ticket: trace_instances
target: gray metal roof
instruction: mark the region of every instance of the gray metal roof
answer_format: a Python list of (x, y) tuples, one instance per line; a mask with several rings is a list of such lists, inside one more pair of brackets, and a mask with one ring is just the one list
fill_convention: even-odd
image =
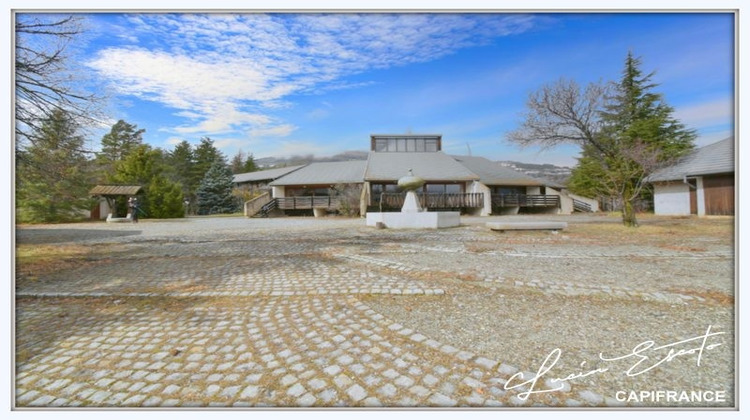
[(663, 169), (650, 176), (647, 181), (653, 182), (681, 180), (688, 176), (696, 176), (727, 173), (733, 173), (735, 170), (734, 147), (734, 136), (724, 140), (702, 147), (691, 152), (674, 165)]
[(126, 195), (135, 195), (143, 188), (140, 186), (118, 185), (97, 185), (89, 191), (89, 194), (93, 196)]
[(395, 181), (407, 175), (410, 168), (414, 175), (422, 178), (427, 181), (464, 181), (479, 180), (479, 176), (443, 152), (407, 152), (403, 153), (397, 152), (370, 152), (364, 177), (366, 181)]
[(306, 165), (298, 165), (296, 166), (292, 166), (259, 171), (239, 174), (234, 175), (233, 180), (234, 183), (241, 183), (274, 180), (299, 169)]
[(513, 169), (506, 167), (482, 157), (472, 156), (451, 156), (458, 162), (479, 176), (482, 183), (486, 185), (527, 186), (543, 186), (547, 185), (555, 187), (559, 185), (543, 180), (535, 178)]
[(362, 183), (366, 162), (363, 160), (359, 161), (329, 162), (320, 162), (312, 163), (272, 182), (268, 185), (275, 186), (300, 185), (331, 185), (347, 183)]

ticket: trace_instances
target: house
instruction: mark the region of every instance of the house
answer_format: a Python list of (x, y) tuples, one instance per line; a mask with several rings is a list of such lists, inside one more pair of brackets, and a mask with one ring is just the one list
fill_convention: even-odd
[(269, 185), (272, 189), (272, 196), (276, 201), (276, 207), (286, 212), (302, 210), (307, 211), (312, 210), (317, 217), (329, 211), (337, 211), (343, 207), (359, 207), (366, 161), (345, 161), (343, 162), (320, 162), (312, 163), (273, 181)]
[(518, 214), (522, 209), (526, 212), (545, 213), (572, 213), (572, 200), (564, 192), (564, 187), (558, 184), (532, 177), (482, 157), (470, 156), (452, 156), (455, 160), (479, 176), (478, 182), (474, 184), (474, 190), (484, 192), (485, 203), (479, 215), (500, 214)]
[(304, 167), (306, 165), (298, 165), (292, 166), (271, 169), (233, 175), (233, 181), (236, 187), (245, 189), (251, 192), (257, 192), (270, 189), (269, 183), (279, 178)]
[(654, 209), (656, 215), (734, 215), (735, 209), (735, 177), (734, 136), (724, 140), (696, 149), (681, 159), (675, 164), (656, 172), (647, 179), (654, 187)]
[[(442, 135), (409, 134), (405, 135), (371, 135), (370, 151), (366, 160), (312, 163), (283, 175), (268, 183), (273, 193), (258, 205), (268, 208), (280, 209), (286, 212), (312, 211), (317, 215), (354, 206), (353, 199), (358, 197), (359, 214), (363, 215), (370, 211), (400, 211), (406, 194), (398, 189), (397, 181), (411, 171), (425, 181), (425, 185), (416, 191), (423, 207), (429, 211), (452, 210), (474, 215), (511, 214), (526, 212), (571, 213), (574, 209), (574, 202), (587, 199), (580, 197), (576, 200), (567, 194), (563, 186), (529, 176), (482, 157), (449, 155), (442, 152)], [(585, 206), (589, 210), (597, 208), (595, 200), (589, 200)], [(259, 206), (255, 205), (247, 214), (251, 216)], [(234, 179), (240, 179), (246, 174), (239, 174)]]

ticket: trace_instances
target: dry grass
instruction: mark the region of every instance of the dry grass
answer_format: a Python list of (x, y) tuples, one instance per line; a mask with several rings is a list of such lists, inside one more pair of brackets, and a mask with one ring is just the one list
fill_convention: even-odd
[(638, 243), (649, 242), (663, 246), (684, 246), (684, 243), (695, 239), (708, 237), (731, 243), (734, 237), (734, 218), (729, 217), (721, 218), (662, 218), (654, 216), (640, 218), (641, 225), (637, 228), (630, 228), (618, 223), (574, 223), (564, 232), (565, 236), (571, 239), (583, 239), (603, 243)]
[(88, 259), (92, 252), (92, 248), (78, 245), (18, 245), (16, 249), (16, 276), (17, 280), (35, 280), (40, 276), (51, 273), (61, 271), (78, 267)]

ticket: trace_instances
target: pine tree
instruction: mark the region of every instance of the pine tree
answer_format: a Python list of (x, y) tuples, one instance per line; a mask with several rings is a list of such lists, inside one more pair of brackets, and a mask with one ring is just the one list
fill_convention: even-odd
[(223, 214), (237, 212), (239, 208), (237, 201), (232, 193), (233, 187), (233, 176), (229, 167), (220, 159), (215, 161), (211, 167), (206, 173), (196, 193), (198, 201), (198, 214)]
[(184, 207), (182, 191), (180, 185), (172, 182), (162, 175), (158, 175), (152, 179), (147, 189), (146, 199), (147, 199), (149, 211), (146, 216), (158, 219), (171, 218), (179, 218), (184, 217)]
[(199, 146), (198, 144), (193, 153), (192, 177), (196, 185), (198, 185), (212, 166), (218, 160), (225, 164), (226, 159), (222, 153), (213, 145), (214, 141), (207, 137), (201, 139)]
[(181, 185), (183, 197), (189, 202), (188, 207), (192, 213), (196, 200), (195, 192), (203, 175), (196, 178), (194, 170), (195, 161), (194, 152), (191, 145), (187, 141), (183, 141), (176, 145), (172, 151), (168, 153), (166, 157), (167, 169), (167, 175), (172, 181)]
[(142, 136), (146, 129), (137, 129), (137, 125), (130, 124), (122, 120), (120, 120), (113, 125), (109, 133), (105, 134), (102, 138), (101, 143), (102, 147), (100, 152), (97, 157), (106, 161), (115, 162), (122, 160), (137, 146), (142, 144)]
[(600, 191), (605, 197), (618, 197), (623, 204), (623, 225), (637, 226), (634, 204), (645, 190), (647, 176), (669, 163), (692, 148), (695, 133), (687, 129), (672, 116), (673, 109), (666, 104), (661, 96), (651, 91), (657, 86), (650, 81), (654, 73), (643, 76), (639, 60), (628, 53), (621, 80), (609, 86), (591, 83), (583, 90), (573, 81), (561, 80), (555, 84), (547, 85), (530, 95), (527, 103), (528, 111), (520, 127), (509, 133), (508, 139), (522, 145), (539, 144), (546, 148), (564, 144), (574, 144), (583, 148), (580, 163), (572, 175), (572, 186), (579, 191)]
[(231, 169), (233, 174), (247, 173), (257, 171), (258, 169), (255, 163), (253, 154), (246, 155), (241, 149), (233, 157), (230, 164)]
[[(180, 185), (167, 179), (165, 174), (166, 170), (165, 159), (161, 149), (154, 149), (147, 145), (139, 145), (122, 161), (116, 164), (114, 173), (108, 177), (109, 182), (117, 184), (137, 185), (142, 187), (142, 197), (140, 201), (140, 207), (147, 218), (184, 217), (183, 198)], [(118, 207), (118, 213), (123, 213), (124, 202), (119, 202)], [(152, 191), (152, 187), (157, 189)]]
[(245, 173), (243, 168), (245, 159), (245, 154), (240, 149), (231, 159), (230, 167), (233, 174)]
[[(615, 85), (614, 94), (608, 99), (606, 108), (601, 112), (602, 126), (600, 137), (606, 148), (605, 153), (590, 149), (583, 150), (587, 157), (592, 158), (601, 164), (601, 171), (593, 170), (589, 177), (601, 189), (618, 192), (623, 206), (622, 213), (623, 223), (627, 226), (638, 226), (635, 203), (645, 192), (645, 178), (657, 169), (670, 163), (692, 149), (695, 132), (687, 129), (672, 116), (673, 110), (664, 100), (662, 95), (652, 92), (658, 85), (651, 82), (654, 72), (644, 76), (640, 68), (641, 60), (628, 52), (621, 80)], [(581, 166), (577, 171), (585, 170)]]
[(82, 218), (85, 211), (90, 209), (93, 202), (88, 194), (90, 187), (87, 158), (81, 150), (84, 143), (83, 137), (78, 134), (78, 124), (65, 112), (58, 109), (41, 122), (40, 127), (34, 134), (36, 141), (23, 152), (23, 159), (18, 159), (17, 176), (17, 221), (24, 223), (53, 222), (68, 221)]
[(153, 148), (147, 145), (139, 145), (123, 160), (116, 163), (115, 168), (115, 172), (107, 177), (109, 182), (117, 184), (121, 184), (145, 186), (149, 184), (153, 178), (162, 174), (164, 169), (161, 163), (162, 154), (161, 150)]
[(243, 165), (243, 173), (254, 172), (259, 170), (258, 166), (256, 164), (254, 158), (254, 157), (253, 153), (249, 154)]

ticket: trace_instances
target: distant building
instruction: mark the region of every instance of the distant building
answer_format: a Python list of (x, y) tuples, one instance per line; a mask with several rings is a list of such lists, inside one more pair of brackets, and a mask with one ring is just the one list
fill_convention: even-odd
[(257, 191), (270, 189), (269, 183), (281, 177), (304, 167), (304, 165), (298, 165), (296, 166), (291, 166), (252, 172), (234, 175), (233, 180), (236, 187), (244, 188), (251, 191)]
[(734, 215), (735, 211), (734, 191), (735, 171), (734, 144), (734, 136), (718, 142), (696, 149), (673, 165), (658, 172), (649, 177), (648, 181), (654, 186), (654, 206), (655, 214), (662, 215)]
[[(362, 216), (369, 211), (400, 211), (406, 193), (400, 192), (396, 182), (410, 171), (427, 182), (417, 192), (423, 207), (429, 211), (454, 210), (473, 215), (514, 214), (521, 212), (570, 213), (576, 208), (598, 211), (596, 200), (570, 196), (561, 185), (529, 176), (482, 157), (448, 155), (442, 152), (442, 135), (372, 135), (367, 160), (313, 163), (296, 169), (269, 182), (272, 192), (268, 199), (272, 207), (286, 211), (314, 211), (316, 215), (335, 210), (341, 205), (342, 191), (346, 190), (350, 200), (353, 190), (359, 197), (359, 212)], [(253, 175), (254, 179), (266, 179), (271, 175), (272, 170), (235, 175), (235, 182), (240, 183), (245, 175)]]

